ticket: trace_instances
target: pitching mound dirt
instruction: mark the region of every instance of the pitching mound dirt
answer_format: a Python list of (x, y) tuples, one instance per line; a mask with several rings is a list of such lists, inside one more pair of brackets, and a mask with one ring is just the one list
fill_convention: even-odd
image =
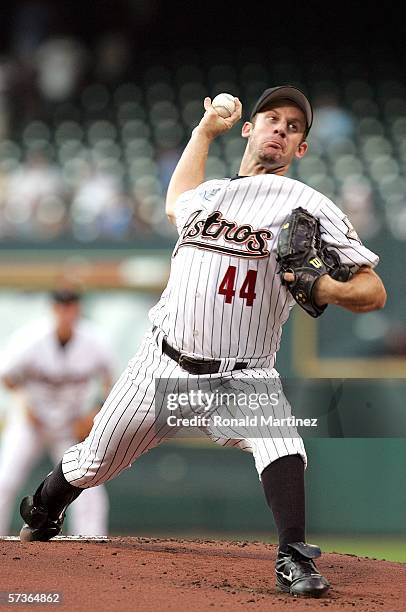
[(340, 554), (323, 554), (317, 565), (333, 586), (323, 599), (298, 599), (278, 592), (274, 585), (275, 546), (257, 542), (221, 542), (215, 541), (119, 537), (103, 542), (88, 540), (75, 541), (64, 539), (43, 543), (24, 543), (8, 540), (0, 541), (2, 565), (0, 591), (33, 593), (58, 591), (62, 593), (63, 605), (44, 604), (19, 605), (18, 609), (64, 609), (72, 611), (101, 612), (109, 610), (153, 612), (165, 610), (196, 612), (221, 608), (225, 610), (304, 610), (308, 611), (321, 609), (342, 610), (401, 612), (406, 611), (406, 564), (375, 560)]

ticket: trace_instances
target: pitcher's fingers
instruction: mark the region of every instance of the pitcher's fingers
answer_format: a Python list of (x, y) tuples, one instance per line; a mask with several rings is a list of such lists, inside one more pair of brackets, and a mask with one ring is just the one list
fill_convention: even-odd
[(236, 96), (234, 99), (236, 107), (231, 116), (232, 117), (234, 118), (235, 117), (241, 118), (242, 114), (242, 104), (238, 98)]
[(211, 98), (209, 97), (205, 97), (204, 102), (204, 107), (207, 112), (211, 106)]

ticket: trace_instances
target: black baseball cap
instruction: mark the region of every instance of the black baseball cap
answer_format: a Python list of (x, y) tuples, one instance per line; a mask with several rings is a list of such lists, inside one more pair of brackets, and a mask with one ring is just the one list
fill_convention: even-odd
[(81, 296), (79, 292), (71, 289), (59, 289), (52, 292), (52, 298), (54, 302), (59, 303), (65, 303), (78, 302)]
[(299, 106), (304, 113), (306, 120), (306, 126), (305, 135), (306, 137), (312, 125), (313, 119), (313, 110), (309, 101), (303, 92), (299, 89), (291, 85), (283, 85), (266, 89), (258, 99), (253, 108), (250, 115), (251, 120), (255, 115), (266, 107), (271, 102), (278, 99), (287, 99), (292, 101)]

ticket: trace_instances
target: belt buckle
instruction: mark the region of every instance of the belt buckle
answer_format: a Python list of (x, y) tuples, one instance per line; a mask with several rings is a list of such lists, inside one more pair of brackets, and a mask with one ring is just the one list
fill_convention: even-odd
[(178, 361), (179, 366), (182, 367), (187, 370), (189, 366), (190, 367), (195, 367), (198, 365), (198, 361), (195, 359), (184, 354), (181, 354)]
[(179, 366), (187, 371), (192, 374), (210, 374), (218, 372), (218, 366), (216, 360), (201, 360), (190, 357), (187, 355), (181, 354), (177, 362)]
[(188, 355), (181, 354), (178, 361), (179, 366), (181, 367), (185, 370), (192, 374), (199, 374), (199, 370), (202, 366), (202, 362), (193, 358), (188, 356)]

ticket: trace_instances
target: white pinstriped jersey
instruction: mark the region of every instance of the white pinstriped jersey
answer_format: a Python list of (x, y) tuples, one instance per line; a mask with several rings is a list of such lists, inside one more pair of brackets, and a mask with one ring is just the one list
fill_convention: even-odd
[(343, 263), (349, 263), (355, 272), (362, 264), (375, 268), (380, 258), (364, 246), (344, 213), (327, 197), (301, 182), (276, 175), (269, 174), (233, 179), (210, 180), (180, 196), (174, 206), (179, 237), (173, 253), (169, 280), (159, 302), (149, 313), (151, 322), (165, 333), (171, 345), (195, 357), (214, 358), (235, 358), (242, 361), (259, 359), (275, 354), (279, 348), (282, 329), (295, 302), (277, 273), (276, 250), (279, 231), (293, 209), (300, 206), (319, 218), (323, 239), (337, 250)]
[(115, 371), (111, 352), (97, 327), (89, 321), (81, 320), (75, 325), (73, 337), (63, 348), (58, 341), (55, 332), (55, 325), (51, 320), (43, 319), (29, 324), (18, 330), (11, 337), (2, 355), (0, 370), (0, 375), (8, 378), (19, 385), (24, 391), (30, 409), (47, 430), (60, 430), (64, 427), (69, 427), (78, 416), (89, 408), (92, 392), (92, 383), (96, 378), (105, 374), (112, 376)]

